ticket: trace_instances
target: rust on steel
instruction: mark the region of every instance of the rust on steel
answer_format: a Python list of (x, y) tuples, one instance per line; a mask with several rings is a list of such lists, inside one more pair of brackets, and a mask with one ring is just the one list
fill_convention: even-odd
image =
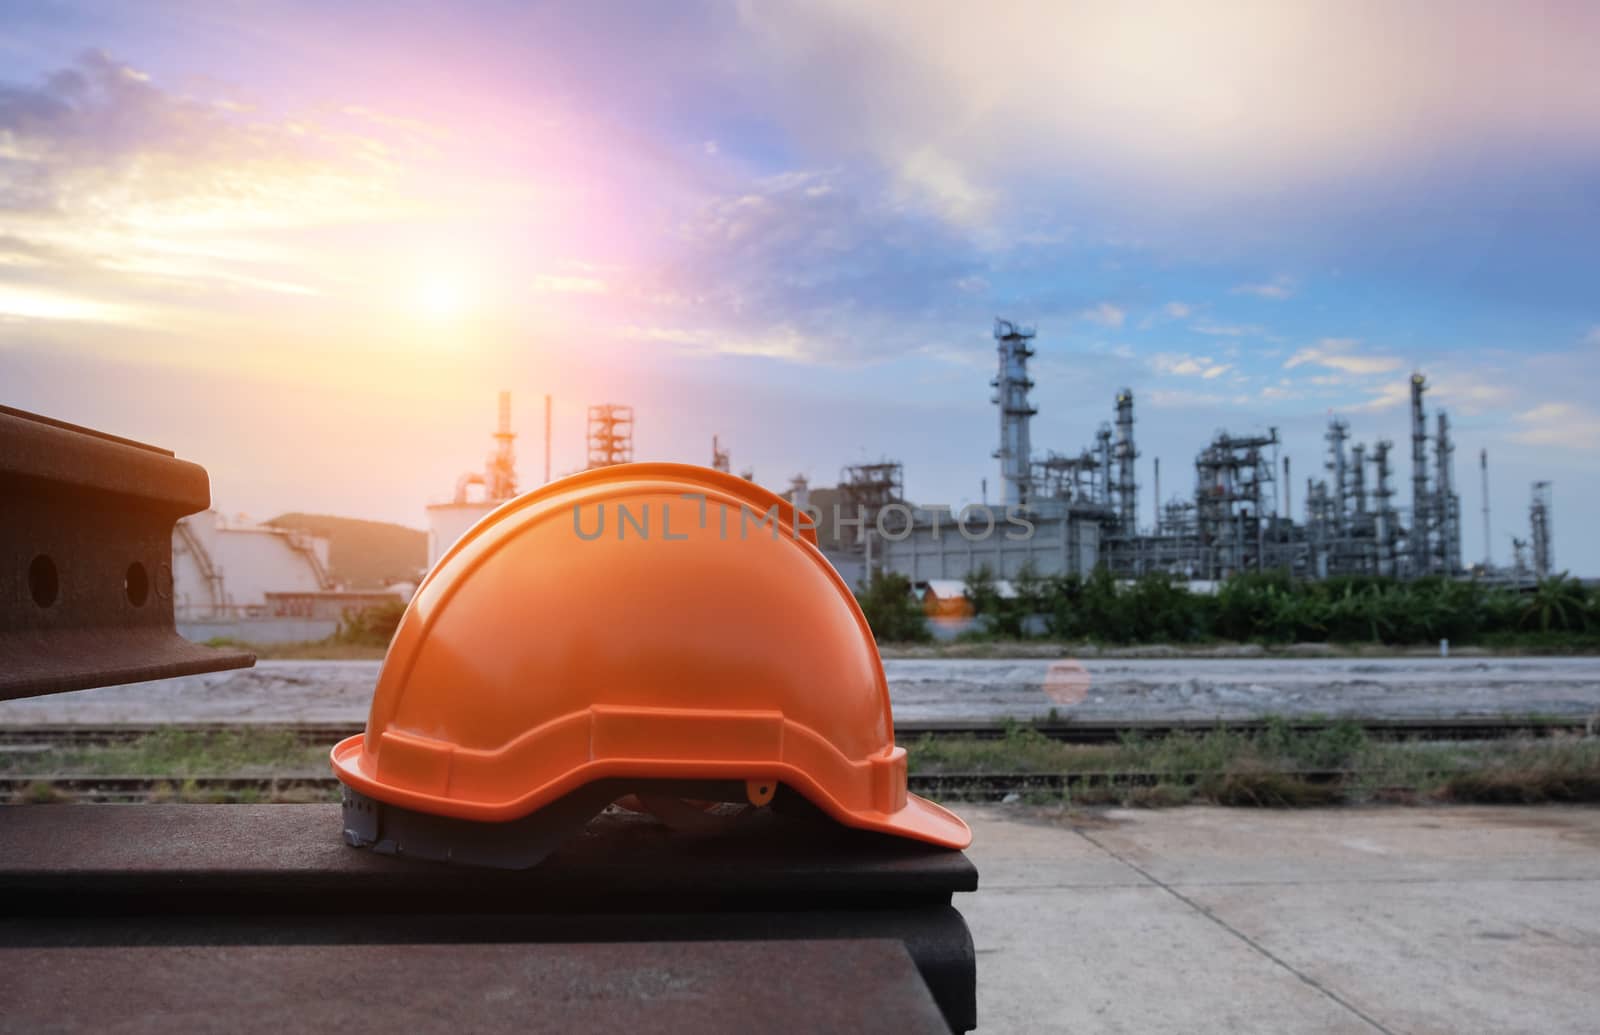
[(0, 405), (0, 700), (250, 666), (255, 657), (247, 652), (206, 648), (181, 638), (174, 623), (171, 537), (176, 520), (210, 506), (209, 478), (202, 466), (175, 458), (170, 451)]

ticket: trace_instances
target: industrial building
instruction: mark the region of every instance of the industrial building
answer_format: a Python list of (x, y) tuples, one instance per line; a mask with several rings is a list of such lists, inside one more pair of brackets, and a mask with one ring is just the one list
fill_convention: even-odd
[[(511, 392), (501, 391), (498, 397), (498, 421), (493, 435), (494, 447), (485, 462), (483, 470), (466, 472), (458, 478), (450, 499), (427, 505), (428, 543), (427, 565), (430, 570), (453, 543), (490, 511), (519, 494), (514, 445), (516, 435), (511, 429)], [(586, 440), (586, 470), (632, 462), (634, 414), (632, 406), (608, 403), (588, 406)], [(551, 445), (552, 397), (544, 396), (544, 483), (551, 480)]]
[[(451, 499), (427, 505), (426, 510), (428, 529), (427, 565), (430, 570), (447, 549), (482, 517), (517, 494), (514, 445), (516, 435), (511, 429), (511, 392), (501, 391), (498, 397), (498, 420), (493, 437), (495, 445), (485, 462), (484, 470), (464, 473), (458, 478)], [(549, 396), (546, 400), (547, 441), (549, 420)]]
[(297, 529), (258, 524), (242, 516), (228, 517), (213, 509), (177, 521), (172, 535), (174, 612), (180, 631), (189, 638), (203, 641), (215, 637), (262, 643), (317, 640), (333, 634), (344, 614), (409, 596), (409, 587), (349, 591), (338, 584), (329, 570), (329, 539)]
[(328, 540), (299, 530), (256, 524), (243, 517), (230, 518), (212, 509), (178, 521), (173, 535), (173, 577), (175, 613), (179, 620), (214, 620), (267, 617), (269, 592), (314, 593), (335, 588), (328, 566)]
[[(842, 574), (884, 570), (904, 574), (918, 585), (965, 577), (982, 566), (1004, 580), (1028, 568), (1039, 575), (1085, 575), (1102, 566), (1121, 579), (1157, 573), (1208, 584), (1240, 572), (1282, 569), (1304, 578), (1365, 574), (1412, 578), (1430, 575), (1517, 579), (1550, 573), (1549, 483), (1536, 483), (1531, 509), (1531, 563), (1521, 560), (1509, 570), (1467, 569), (1462, 562), (1461, 503), (1454, 476), (1454, 446), (1448, 413), (1437, 412), (1430, 430), (1425, 404), (1427, 380), (1420, 372), (1410, 376), (1411, 481), (1408, 507), (1398, 504), (1392, 441), (1353, 442), (1347, 421), (1330, 418), (1322, 472), (1303, 484), (1303, 520), (1292, 518), (1291, 460), (1282, 454), (1278, 430), (1241, 435), (1220, 431), (1195, 453), (1193, 493), (1162, 499), (1159, 460), (1152, 462), (1158, 503), (1153, 527), (1139, 525), (1135, 393), (1126, 387), (1114, 396), (1112, 419), (1099, 425), (1090, 444), (1068, 453), (1034, 448), (1028, 360), (1034, 355), (1035, 330), (1000, 318), (994, 327), (999, 369), (991, 383), (998, 419), (999, 504), (959, 512), (911, 505), (904, 497), (902, 466), (891, 460), (845, 468), (836, 490), (804, 489), (820, 516), (820, 540)], [(803, 487), (796, 485), (789, 495), (798, 502)], [(835, 502), (847, 518), (835, 522)]]
[[(1204, 587), (1241, 572), (1279, 570), (1312, 580), (1342, 575), (1474, 577), (1522, 583), (1552, 573), (1549, 482), (1534, 483), (1528, 540), (1515, 540), (1515, 563), (1497, 570), (1484, 561), (1470, 568), (1462, 562), (1461, 501), (1454, 474), (1455, 447), (1448, 413), (1427, 414), (1427, 380), (1420, 371), (1409, 378), (1410, 488), (1402, 504), (1392, 440), (1354, 441), (1348, 421), (1330, 416), (1322, 468), (1299, 487), (1303, 517), (1294, 519), (1292, 467), (1276, 428), (1243, 435), (1220, 430), (1195, 453), (1193, 491), (1162, 497), (1160, 459), (1150, 460), (1156, 508), (1152, 525), (1139, 522), (1140, 481), (1134, 391), (1126, 387), (1115, 393), (1109, 417), (1076, 452), (1034, 448), (1029, 360), (1034, 356), (1035, 329), (999, 318), (994, 325), (998, 369), (990, 384), (998, 421), (999, 500), (955, 513), (907, 500), (903, 464), (889, 458), (844, 467), (835, 487), (813, 487), (802, 474), (794, 477), (785, 496), (814, 517), (822, 550), (847, 582), (858, 586), (874, 571), (905, 574), (926, 598), (984, 567), (1004, 586), (1027, 569), (1040, 576), (1087, 575), (1101, 567), (1122, 580), (1157, 572)], [(452, 499), (428, 507), (430, 567), (478, 519), (517, 493), (509, 393), (501, 393), (499, 423), (485, 469), (461, 476)], [(587, 407), (586, 469), (628, 462), (633, 458), (634, 408), (610, 403)], [(713, 436), (710, 466), (730, 472), (731, 452)], [(545, 474), (549, 481), (550, 398), (546, 395)], [(1487, 454), (1480, 458), (1487, 501)]]

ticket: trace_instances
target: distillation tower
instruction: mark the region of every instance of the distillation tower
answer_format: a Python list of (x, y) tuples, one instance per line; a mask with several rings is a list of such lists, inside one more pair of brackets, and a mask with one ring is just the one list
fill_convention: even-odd
[(1000, 461), (999, 470), (1002, 487), (1002, 501), (1005, 506), (1023, 505), (1031, 500), (1031, 462), (1030, 419), (1037, 411), (1027, 397), (1034, 383), (1027, 375), (1027, 360), (1034, 355), (1032, 344), (1036, 331), (1003, 319), (996, 319), (994, 329), (998, 358), (998, 374), (991, 384), (995, 391), (993, 398), (999, 409), (1000, 444), (993, 456)]

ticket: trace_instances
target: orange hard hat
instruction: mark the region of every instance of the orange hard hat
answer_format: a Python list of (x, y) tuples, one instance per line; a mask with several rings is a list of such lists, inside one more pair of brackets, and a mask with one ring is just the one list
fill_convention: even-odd
[(589, 786), (620, 787), (618, 780), (737, 781), (758, 806), (786, 787), (840, 823), (955, 848), (968, 846), (971, 832), (955, 814), (907, 792), (906, 752), (894, 744), (889, 695), (874, 639), (851, 591), (817, 547), (814, 529), (789, 503), (745, 479), (690, 465), (645, 463), (613, 466), (568, 477), (507, 502), (482, 519), (447, 552), (420, 585), (402, 618), (383, 665), (364, 734), (343, 740), (331, 752), (335, 774), (359, 799), (455, 821), (504, 823), (530, 816)]

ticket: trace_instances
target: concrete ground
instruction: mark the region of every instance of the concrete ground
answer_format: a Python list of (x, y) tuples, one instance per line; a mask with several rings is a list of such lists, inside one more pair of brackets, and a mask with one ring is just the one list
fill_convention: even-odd
[[(1050, 714), (1096, 720), (1247, 718), (1265, 715), (1344, 715), (1394, 718), (1511, 715), (1600, 716), (1600, 657), (1550, 658), (1472, 658), (1294, 659), (1026, 659), (1004, 660), (886, 659), (885, 666), (895, 717), (900, 720), (1026, 718)], [(262, 661), (253, 668), (0, 703), (0, 723), (364, 722), (381, 665), (376, 661), (280, 661)]]
[(1600, 809), (1575, 807), (1354, 808), (1281, 812), (1208, 808), (1068, 814), (1028, 808), (968, 807), (960, 810), (975, 829), (971, 855), (982, 874), (979, 893), (957, 898), (977, 945), (980, 1032), (1270, 1032), (1543, 1033), (1600, 1031)]

